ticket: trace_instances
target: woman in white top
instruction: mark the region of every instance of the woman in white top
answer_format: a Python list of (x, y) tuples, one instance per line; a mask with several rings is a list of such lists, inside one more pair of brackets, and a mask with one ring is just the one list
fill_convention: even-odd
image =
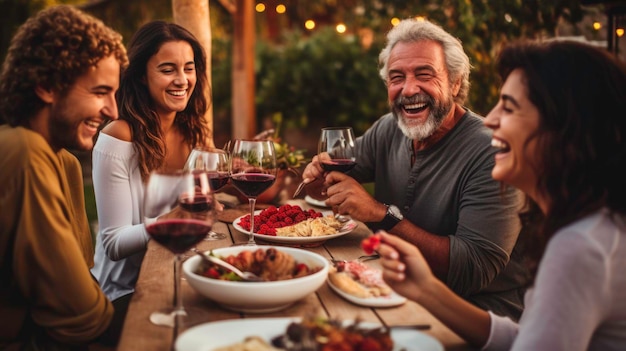
[(203, 48), (191, 33), (177, 24), (155, 21), (142, 26), (132, 38), (128, 48), (129, 67), (123, 72), (117, 96), (119, 110), (119, 119), (107, 125), (99, 135), (93, 151), (93, 180), (99, 223), (95, 252), (95, 263), (92, 272), (109, 298), (127, 301), (134, 288), (149, 238), (142, 223), (142, 214), (144, 186), (151, 171), (157, 169), (182, 169), (188, 155), (193, 147), (206, 144), (210, 134), (204, 118), (208, 105), (205, 93), (208, 89), (205, 54)]
[(498, 149), (492, 174), (493, 178), (520, 189), (527, 195), (527, 205), (521, 216), (528, 228), (525, 244), (535, 276), (534, 283), (525, 295), (525, 309), (518, 324), (467, 303), (434, 277), (418, 249), (394, 236), (382, 233), (379, 251), (383, 256), (384, 278), (394, 290), (421, 304), (467, 341), (486, 350), (626, 350), (626, 157), (626, 67), (604, 50), (578, 43), (553, 41), (546, 43), (518, 43), (504, 49), (498, 60), (499, 72), (504, 81), (499, 102), (485, 119), (485, 125), (493, 130), (492, 145)]

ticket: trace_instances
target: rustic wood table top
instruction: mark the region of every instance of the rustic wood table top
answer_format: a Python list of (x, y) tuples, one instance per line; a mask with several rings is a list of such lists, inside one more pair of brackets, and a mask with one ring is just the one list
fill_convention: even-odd
[[(183, 280), (181, 287), (185, 307), (201, 310), (200, 322), (204, 323), (234, 319), (284, 317), (301, 317), (312, 311), (332, 319), (349, 320), (359, 319), (363, 321), (389, 325), (429, 324), (431, 329), (423, 331), (441, 342), (446, 350), (474, 350), (463, 340), (446, 327), (421, 306), (411, 301), (395, 307), (372, 308), (354, 304), (341, 297), (325, 284), (316, 292), (285, 309), (274, 313), (253, 314), (236, 312), (225, 309), (199, 294)], [(153, 241), (150, 241), (142, 265), (135, 292), (130, 303), (121, 338), (117, 351), (135, 350), (172, 351), (176, 336), (194, 325), (180, 325), (177, 329), (153, 325), (149, 320), (150, 312), (174, 305), (173, 254)], [(364, 254), (359, 245), (361, 240), (372, 233), (363, 223), (358, 222), (357, 228), (349, 234), (329, 240), (318, 246), (305, 248), (328, 258), (352, 260)], [(203, 241), (196, 247), (202, 251), (220, 247), (230, 246), (234, 243), (244, 243), (248, 236), (236, 230), (229, 221), (246, 212), (243, 207), (228, 210), (223, 217), (224, 222), (219, 222), (214, 226), (214, 230), (228, 234), (226, 239), (214, 241)], [(290, 200), (304, 208), (312, 208), (302, 200)], [(368, 261), (369, 265), (376, 266), (379, 261)], [(258, 244), (272, 244), (259, 241)]]

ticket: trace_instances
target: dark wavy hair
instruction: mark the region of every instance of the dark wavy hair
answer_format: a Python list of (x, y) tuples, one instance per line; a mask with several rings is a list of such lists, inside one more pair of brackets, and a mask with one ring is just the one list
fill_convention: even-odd
[(21, 25), (12, 40), (0, 74), (0, 124), (8, 124), (12, 126), (26, 125), (31, 117), (46, 105), (34, 92), (37, 85), (51, 90), (63, 94), (75, 83), (76, 79), (86, 73), (88, 69), (96, 65), (101, 59), (114, 55), (121, 67), (125, 67), (128, 62), (121, 35), (105, 25), (99, 20), (71, 6), (61, 5), (51, 7), (41, 11)]
[(526, 245), (533, 245), (528, 253), (532, 259), (531, 266), (534, 271), (549, 239), (558, 229), (605, 206), (613, 213), (626, 214), (626, 208), (626, 129), (626, 66), (605, 50), (581, 43), (570, 41), (551, 41), (545, 43), (527, 42), (514, 44), (503, 49), (498, 60), (498, 71), (503, 80), (516, 68), (524, 71), (530, 101), (536, 106), (540, 115), (540, 125), (534, 136), (538, 144), (535, 166), (539, 177), (536, 187), (541, 195), (550, 200), (548, 212), (543, 215), (537, 206), (529, 200), (528, 211), (524, 213), (522, 219), (530, 220), (533, 230), (528, 230), (535, 240), (528, 240)]
[(166, 152), (164, 138), (160, 127), (159, 118), (145, 82), (146, 69), (149, 59), (156, 54), (164, 43), (175, 41), (185, 41), (191, 45), (194, 55), (194, 60), (197, 78), (196, 85), (185, 110), (177, 113), (174, 123), (192, 148), (199, 145), (204, 145), (210, 132), (204, 116), (209, 106), (207, 99), (209, 95), (209, 88), (206, 70), (206, 55), (202, 46), (194, 36), (187, 30), (179, 25), (162, 21), (153, 21), (142, 26), (133, 36), (128, 47), (128, 54), (130, 63), (127, 69), (123, 72), (117, 96), (119, 110), (119, 119), (124, 120), (129, 124), (135, 149), (138, 155), (138, 162), (142, 178), (146, 180), (150, 172), (163, 166)]

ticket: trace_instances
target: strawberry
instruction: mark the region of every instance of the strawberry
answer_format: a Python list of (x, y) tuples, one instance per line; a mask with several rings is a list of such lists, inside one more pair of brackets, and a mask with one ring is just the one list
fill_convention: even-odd
[(361, 247), (365, 253), (369, 255), (374, 253), (378, 248), (381, 242), (380, 235), (374, 234), (364, 239), (361, 243)]
[(214, 279), (218, 279), (220, 278), (220, 274), (219, 271), (212, 267), (206, 271), (204, 275), (210, 278)]

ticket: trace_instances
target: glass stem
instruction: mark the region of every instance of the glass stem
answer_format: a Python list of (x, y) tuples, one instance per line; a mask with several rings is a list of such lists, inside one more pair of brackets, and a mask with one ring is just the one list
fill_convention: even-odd
[(256, 245), (256, 243), (254, 237), (254, 215), (255, 209), (256, 197), (251, 197), (250, 199), (249, 197), (250, 215), (250, 224), (249, 239), (247, 245)]
[(186, 315), (185, 309), (184, 309), (182, 296), (181, 285), (182, 260), (181, 254), (176, 254), (174, 264), (174, 278), (175, 282), (174, 289), (175, 303), (175, 307), (173, 311), (174, 316), (182, 316)]

